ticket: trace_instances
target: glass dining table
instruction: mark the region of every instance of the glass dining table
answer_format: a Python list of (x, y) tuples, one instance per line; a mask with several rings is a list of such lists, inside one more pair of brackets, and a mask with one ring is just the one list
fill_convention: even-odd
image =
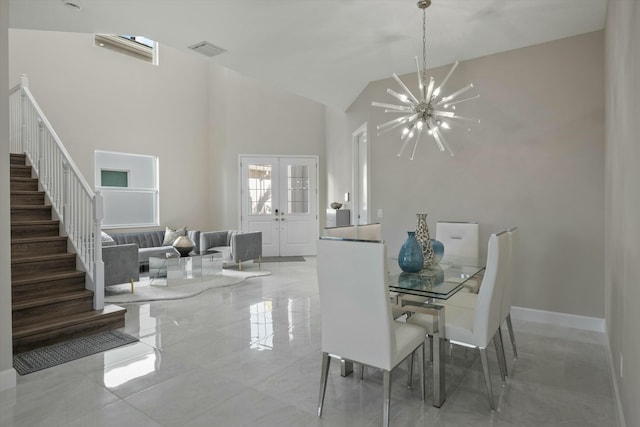
[(477, 291), (484, 271), (484, 265), (479, 265), (477, 259), (466, 259), (462, 258), (454, 259), (434, 265), (417, 273), (410, 273), (402, 272), (396, 258), (389, 258), (387, 262), (387, 282), (390, 291), (392, 307), (407, 312), (419, 312), (433, 315), (434, 321), (433, 348), (433, 406), (441, 407), (445, 400), (445, 335), (444, 331), (445, 319), (445, 307), (442, 303), (466, 287)]

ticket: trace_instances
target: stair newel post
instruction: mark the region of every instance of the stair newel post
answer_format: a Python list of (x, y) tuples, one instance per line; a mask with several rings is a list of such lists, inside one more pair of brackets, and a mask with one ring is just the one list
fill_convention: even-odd
[(22, 152), (27, 153), (27, 106), (27, 98), (25, 90), (29, 87), (27, 75), (22, 74), (21, 79), (21, 136), (20, 134), (21, 148)]
[(93, 232), (94, 254), (94, 266), (93, 270), (94, 276), (94, 309), (98, 310), (104, 308), (104, 263), (102, 259), (102, 247), (101, 230), (103, 218), (103, 198), (100, 191), (97, 191), (94, 196), (93, 200), (94, 216), (94, 228)]

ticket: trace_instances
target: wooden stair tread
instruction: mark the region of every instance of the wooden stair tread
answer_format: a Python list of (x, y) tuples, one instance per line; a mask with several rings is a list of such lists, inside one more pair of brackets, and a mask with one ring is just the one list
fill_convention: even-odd
[(43, 306), (56, 303), (82, 299), (93, 296), (93, 292), (86, 289), (76, 291), (60, 293), (53, 296), (35, 297), (31, 296), (20, 298), (14, 298), (12, 302), (12, 311), (22, 310), (28, 308)]
[(44, 236), (40, 237), (36, 237), (18, 238), (12, 238), (10, 243), (28, 243), (45, 242), (58, 241), (67, 240), (67, 236)]
[(38, 178), (32, 177), (10, 177), (10, 180), (13, 181), (30, 182), (34, 181), (38, 181)]
[(50, 209), (53, 207), (49, 205), (13, 205), (12, 204), (11, 209), (15, 209), (36, 210), (41, 210)]
[(44, 191), (34, 190), (11, 190), (9, 195), (34, 195), (38, 196), (43, 195), (46, 193)]
[(11, 221), (11, 226), (23, 226), (44, 225), (51, 225), (54, 223), (58, 224), (60, 220), (46, 219), (40, 219), (38, 220), (27, 220)]
[(75, 258), (77, 254), (68, 252), (67, 253), (55, 254), (39, 255), (35, 256), (23, 257), (12, 258), (12, 264), (27, 263), (35, 262), (40, 261), (47, 261), (54, 260), (58, 259), (63, 260), (70, 258)]
[(111, 304), (106, 306), (101, 310), (97, 310), (58, 317), (49, 321), (45, 324), (41, 323), (30, 325), (24, 325), (13, 328), (13, 338), (14, 342), (18, 339), (44, 332), (57, 330), (66, 327), (83, 324), (103, 317), (116, 318), (123, 315), (126, 311), (125, 308)]
[(44, 282), (75, 278), (79, 277), (83, 277), (87, 274), (85, 272), (76, 270), (68, 270), (70, 271), (52, 272), (38, 272), (17, 277), (12, 277), (12, 286), (20, 286), (30, 284), (36, 282)]

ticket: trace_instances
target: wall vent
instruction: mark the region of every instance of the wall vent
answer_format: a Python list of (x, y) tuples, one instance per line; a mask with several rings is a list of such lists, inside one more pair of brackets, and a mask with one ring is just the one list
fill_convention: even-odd
[(196, 52), (200, 53), (206, 56), (211, 57), (216, 56), (225, 52), (227, 50), (217, 46), (216, 46), (206, 41), (203, 41), (190, 46), (189, 48)]

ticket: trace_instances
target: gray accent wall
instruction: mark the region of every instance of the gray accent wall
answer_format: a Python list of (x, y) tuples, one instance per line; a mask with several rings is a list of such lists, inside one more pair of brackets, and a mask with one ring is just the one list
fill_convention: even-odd
[[(472, 127), (472, 132), (456, 129), (445, 134), (456, 155), (439, 152), (432, 138), (423, 137), (413, 161), (409, 160), (411, 146), (401, 159), (395, 155), (400, 148), (399, 129), (378, 137), (375, 126), (395, 117), (371, 106), (372, 101), (394, 103), (386, 88), (401, 90), (392, 78), (371, 82), (347, 111), (342, 137), (327, 141), (329, 201), (339, 197), (351, 183), (351, 175), (345, 171), (351, 163), (351, 133), (367, 121), (370, 145), (371, 190), (370, 209), (372, 222), (381, 222), (389, 253), (397, 253), (409, 230), (415, 230), (417, 212), (428, 213), (428, 225), (434, 238), (437, 220), (475, 221), (480, 224), (481, 254), (484, 258), (489, 234), (513, 226), (520, 227), (520, 256), (514, 294), (514, 305), (534, 309), (600, 318), (604, 317), (604, 32), (600, 31), (462, 62), (447, 85), (445, 95), (473, 81), (481, 98), (459, 106), (459, 113), (482, 120)], [(401, 77), (409, 88), (417, 88), (417, 79), (415, 73)], [(449, 70), (449, 66), (430, 70), (438, 83)], [(339, 118), (334, 118), (337, 128), (343, 126)], [(383, 210), (383, 218), (376, 217), (379, 209)]]
[(606, 321), (615, 378), (627, 426), (640, 426), (640, 356), (640, 311), (636, 305), (640, 300), (640, 185), (640, 74), (640, 1), (609, 0), (608, 4), (606, 30), (606, 220), (606, 255), (605, 279), (606, 287)]
[(0, 391), (13, 387), (16, 381), (16, 374), (12, 365), (12, 325), (11, 292), (10, 234), (10, 224), (9, 158), (9, 131), (8, 94), (8, 68), (7, 64), (8, 52), (8, 30), (9, 0), (0, 0), (0, 82), (6, 82), (0, 88), (0, 99), (4, 100), (0, 105), (0, 225), (0, 276)]

